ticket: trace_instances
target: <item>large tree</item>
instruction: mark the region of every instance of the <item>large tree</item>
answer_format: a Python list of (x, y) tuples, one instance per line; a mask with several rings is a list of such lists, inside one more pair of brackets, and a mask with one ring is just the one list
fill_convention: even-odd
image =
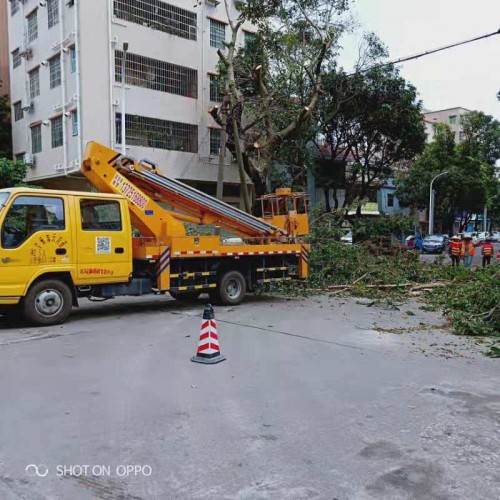
[(397, 179), (397, 188), (396, 193), (401, 205), (423, 210), (428, 207), (430, 183), (433, 177), (442, 172), (448, 172), (448, 175), (442, 177), (435, 183), (436, 197), (435, 206), (436, 218), (443, 220), (447, 229), (451, 229), (455, 220), (456, 215), (460, 214), (460, 225), (462, 229), (467, 225), (472, 215), (481, 212), (487, 200), (490, 185), (494, 186), (496, 182), (492, 166), (485, 162), (483, 157), (470, 155), (472, 145), (465, 141), (459, 145), (455, 144), (454, 135), (448, 126), (444, 124), (436, 124), (434, 141), (426, 146), (425, 150), (407, 170), (401, 173)]
[[(325, 66), (334, 60), (339, 49), (339, 38), (352, 26), (348, 0), (249, 0), (245, 2), (235, 2), (240, 14), (238, 19), (230, 19), (231, 39), (226, 45), (228, 50), (219, 50), (222, 74), (225, 78), (224, 89), (227, 95), (224, 105), (213, 108), (209, 111), (217, 123), (226, 129), (227, 146), (254, 184), (256, 195), (260, 196), (266, 191), (267, 179), (277, 152), (286, 140), (299, 137), (316, 112), (321, 95)], [(244, 21), (250, 21), (258, 27), (257, 37), (246, 49), (236, 50), (236, 39)], [(229, 14), (229, 0), (224, 0)]]
[[(332, 179), (336, 179), (334, 187), (345, 187), (347, 204), (357, 197), (364, 199), (370, 189), (393, 175), (395, 167), (413, 158), (422, 151), (425, 143), (424, 128), (421, 118), (421, 103), (418, 99), (415, 87), (400, 76), (398, 70), (392, 66), (384, 66), (365, 71), (359, 71), (352, 75), (347, 75), (342, 71), (333, 71), (324, 78), (325, 96), (319, 107), (319, 139), (317, 143), (319, 156), (324, 159), (320, 174), (324, 179), (328, 174), (324, 171), (330, 169)], [(334, 173), (344, 159), (350, 162), (343, 179), (339, 179)]]

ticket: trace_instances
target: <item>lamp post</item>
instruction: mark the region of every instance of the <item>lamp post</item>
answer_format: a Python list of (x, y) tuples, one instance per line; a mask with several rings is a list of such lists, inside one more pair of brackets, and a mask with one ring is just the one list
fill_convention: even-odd
[(125, 91), (126, 79), (126, 61), (128, 49), (129, 45), (128, 42), (123, 42), (123, 49), (121, 67), (121, 151), (122, 155), (126, 156), (126, 95)]
[(434, 181), (440, 177), (449, 174), (449, 172), (442, 172), (434, 177), (431, 181), (430, 186), (429, 210), (429, 229), (428, 234), (431, 235), (433, 234), (434, 218), (434, 206), (433, 185)]

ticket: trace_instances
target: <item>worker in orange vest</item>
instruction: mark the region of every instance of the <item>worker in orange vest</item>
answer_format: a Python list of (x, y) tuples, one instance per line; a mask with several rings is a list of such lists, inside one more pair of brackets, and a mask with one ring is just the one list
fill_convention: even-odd
[(472, 238), (470, 234), (464, 235), (464, 240), (461, 244), (461, 256), (464, 261), (464, 266), (468, 268), (471, 266), (473, 258), (475, 254), (475, 247), (472, 242)]
[(485, 241), (483, 242), (481, 246), (482, 254), (482, 266), (484, 267), (491, 264), (491, 259), (494, 254), (494, 247), (491, 241), (491, 237), (486, 237)]
[(451, 258), (453, 267), (459, 267), (460, 262), (461, 248), (462, 244), (459, 237), (454, 235), (451, 239), (449, 247), (449, 254)]

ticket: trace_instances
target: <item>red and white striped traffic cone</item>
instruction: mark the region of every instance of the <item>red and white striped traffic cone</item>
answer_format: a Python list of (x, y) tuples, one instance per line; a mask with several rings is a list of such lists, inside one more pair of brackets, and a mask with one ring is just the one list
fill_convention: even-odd
[(191, 361), (206, 364), (214, 364), (225, 360), (226, 358), (221, 354), (218, 340), (217, 327), (215, 320), (213, 307), (209, 304), (207, 304), (204, 309), (200, 335), (197, 352), (195, 356), (191, 357)]

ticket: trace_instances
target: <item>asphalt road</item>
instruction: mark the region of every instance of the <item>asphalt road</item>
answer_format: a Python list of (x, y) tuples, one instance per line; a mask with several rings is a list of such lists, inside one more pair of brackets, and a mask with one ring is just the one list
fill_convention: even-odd
[(86, 305), (74, 313), (69, 323), (55, 328), (29, 329), (0, 321), (0, 500), (161, 499), (352, 499), (491, 500), (500, 497), (500, 361), (482, 356), (473, 340), (457, 338), (443, 331), (444, 319), (411, 303), (400, 308), (357, 305), (354, 301), (324, 298), (297, 300), (255, 298), (236, 308), (216, 308), (220, 341), (227, 361), (210, 367), (189, 362), (197, 344), (203, 303), (188, 307), (164, 298), (132, 299)]
[[(474, 256), (472, 266), (476, 266), (478, 267), (482, 266), (482, 261), (481, 248), (477, 246), (476, 251)], [(419, 258), (423, 261), (431, 262), (435, 260), (439, 257), (439, 254), (430, 254), (422, 253)], [(500, 250), (500, 243), (495, 243), (495, 253), (491, 261), (494, 262), (496, 257), (497, 252)], [(445, 254), (444, 252), (445, 262), (451, 264), (451, 260), (446, 252)], [(460, 265), (463, 265), (462, 261)]]

